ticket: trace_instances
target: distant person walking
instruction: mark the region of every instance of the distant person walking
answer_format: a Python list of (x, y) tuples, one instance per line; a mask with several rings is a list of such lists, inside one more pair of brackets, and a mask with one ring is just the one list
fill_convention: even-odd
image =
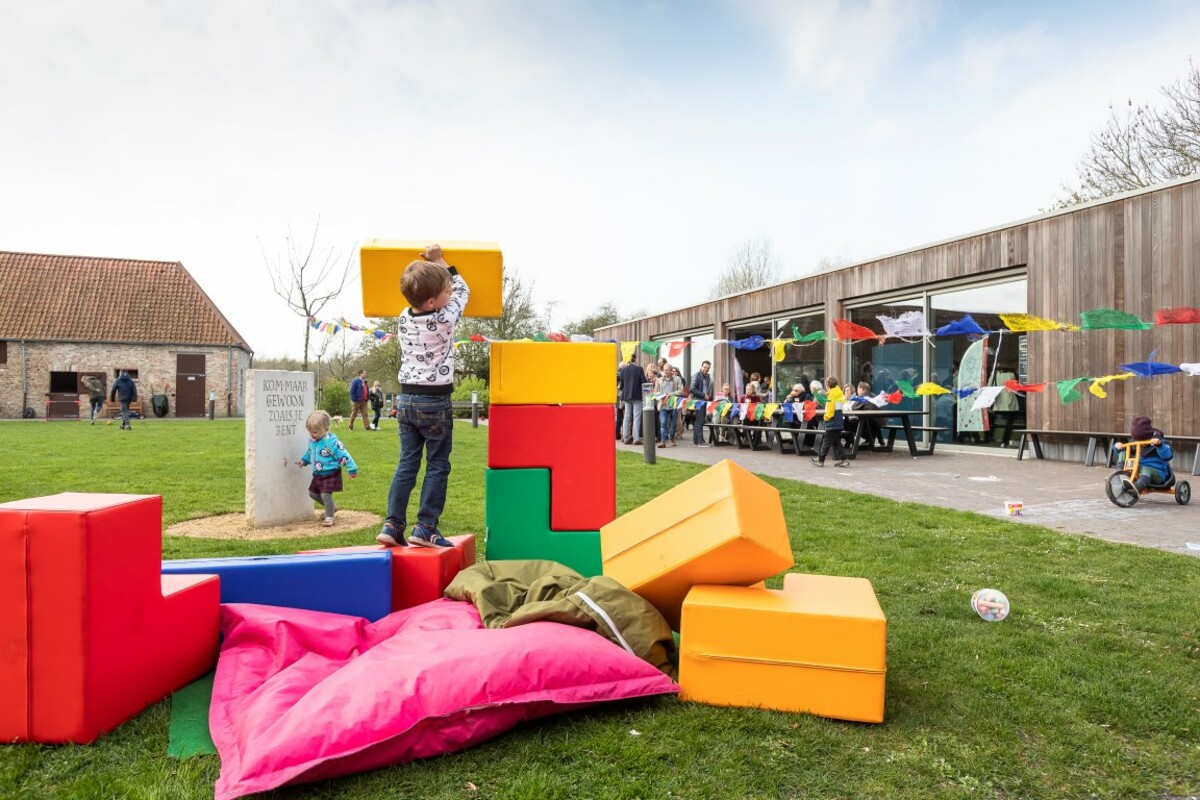
[(122, 421), (121, 430), (131, 430), (130, 417), (130, 404), (137, 400), (137, 389), (127, 370), (122, 370), (113, 385), (110, 395), (110, 400), (119, 401)]
[(368, 393), (366, 381), (367, 370), (359, 370), (358, 376), (350, 383), (350, 398), (352, 406), (348, 427), (353, 430), (356, 416), (361, 416), (362, 422), (365, 429), (370, 429), (370, 425), (367, 421), (368, 414), (367, 407)]
[(622, 429), (622, 438), (624, 444), (641, 444), (643, 436), (642, 425), (643, 401), (643, 385), (645, 378), (645, 372), (636, 362), (636, 353), (618, 370), (618, 379), (619, 399), (623, 401), (625, 407)]
[(369, 398), (374, 417), (373, 421), (370, 428), (374, 430), (379, 430), (378, 423), (381, 415), (384, 402), (384, 395), (382, 390), (380, 381), (375, 381), (369, 393)]
[(100, 379), (92, 375), (88, 375), (83, 377), (82, 381), (88, 390), (90, 410), (90, 424), (94, 425), (96, 416), (102, 409), (104, 402), (104, 389), (103, 384)]

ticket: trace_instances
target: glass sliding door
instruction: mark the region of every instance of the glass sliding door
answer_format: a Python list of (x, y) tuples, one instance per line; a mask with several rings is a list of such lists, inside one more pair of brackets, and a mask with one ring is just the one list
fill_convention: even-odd
[[(1023, 334), (1008, 332), (998, 314), (1003, 313), (1027, 313), (1027, 280), (1023, 277), (1010, 281), (929, 294), (929, 329), (934, 330), (969, 315), (984, 331), (998, 331), (986, 336), (986, 342), (973, 350), (967, 363), (971, 374), (959, 374), (969, 350), (984, 337), (960, 335), (935, 338), (930, 353), (931, 374), (936, 374), (942, 384), (953, 390), (961, 384), (963, 389), (986, 385), (1002, 385), (1009, 379), (1023, 380), (1022, 367)], [(987, 413), (971, 412), (974, 397), (959, 401), (954, 396), (939, 395), (935, 401), (933, 425), (950, 428), (950, 432), (939, 435), (939, 441), (991, 446), (1010, 446), (1012, 429), (1024, 427), (1025, 398), (1006, 391), (1001, 393), (993, 407)]]
[[(824, 360), (825, 342), (820, 341), (810, 344), (785, 347), (785, 356), (782, 361), (774, 362), (773, 397), (776, 401), (786, 396), (794, 384), (803, 383), (806, 390), (813, 379), (824, 381), (825, 373)], [(795, 339), (814, 332), (825, 330), (825, 318), (823, 309), (802, 313), (790, 318), (776, 320), (775, 339)]]

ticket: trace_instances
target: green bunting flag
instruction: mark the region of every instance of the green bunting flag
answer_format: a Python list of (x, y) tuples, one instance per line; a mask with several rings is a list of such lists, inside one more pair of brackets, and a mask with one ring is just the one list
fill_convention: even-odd
[(1054, 382), (1063, 405), (1082, 399), (1083, 395), (1074, 387), (1081, 383), (1091, 379), (1087, 377), (1081, 377)]
[(905, 397), (910, 398), (914, 398), (918, 396), (910, 380), (901, 379), (896, 381), (896, 385), (898, 386)]
[(1134, 314), (1110, 308), (1101, 308), (1080, 313), (1081, 327), (1084, 330), (1109, 329), (1148, 330), (1152, 325), (1142, 320)]
[(654, 356), (658, 354), (660, 346), (659, 343), (653, 342), (642, 342), (640, 345), (640, 349), (643, 353)]

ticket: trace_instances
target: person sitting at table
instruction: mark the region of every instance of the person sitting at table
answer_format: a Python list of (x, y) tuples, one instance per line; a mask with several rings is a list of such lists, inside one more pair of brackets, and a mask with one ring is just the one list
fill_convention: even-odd
[[(857, 431), (860, 441), (865, 442), (866, 449), (873, 450), (877, 440), (881, 446), (883, 442), (881, 429), (877, 420), (869, 416), (858, 417)], [(856, 411), (863, 410), (872, 410), (876, 408), (868, 399), (871, 389), (870, 384), (864, 381), (859, 383), (856, 392), (858, 398), (852, 401), (852, 410)]]

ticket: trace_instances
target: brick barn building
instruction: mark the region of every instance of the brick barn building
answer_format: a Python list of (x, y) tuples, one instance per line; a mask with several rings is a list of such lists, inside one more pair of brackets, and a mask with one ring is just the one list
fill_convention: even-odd
[(153, 418), (151, 398), (157, 394), (168, 397), (168, 417), (207, 417), (210, 395), (215, 399), (215, 416), (243, 416), (243, 378), (252, 361), (253, 350), (180, 263), (156, 261), (0, 252), (0, 418), (79, 419), (88, 417), (88, 400), (84, 377), (95, 376), (103, 382), (107, 394), (120, 370), (128, 370), (137, 384), (145, 415)]

